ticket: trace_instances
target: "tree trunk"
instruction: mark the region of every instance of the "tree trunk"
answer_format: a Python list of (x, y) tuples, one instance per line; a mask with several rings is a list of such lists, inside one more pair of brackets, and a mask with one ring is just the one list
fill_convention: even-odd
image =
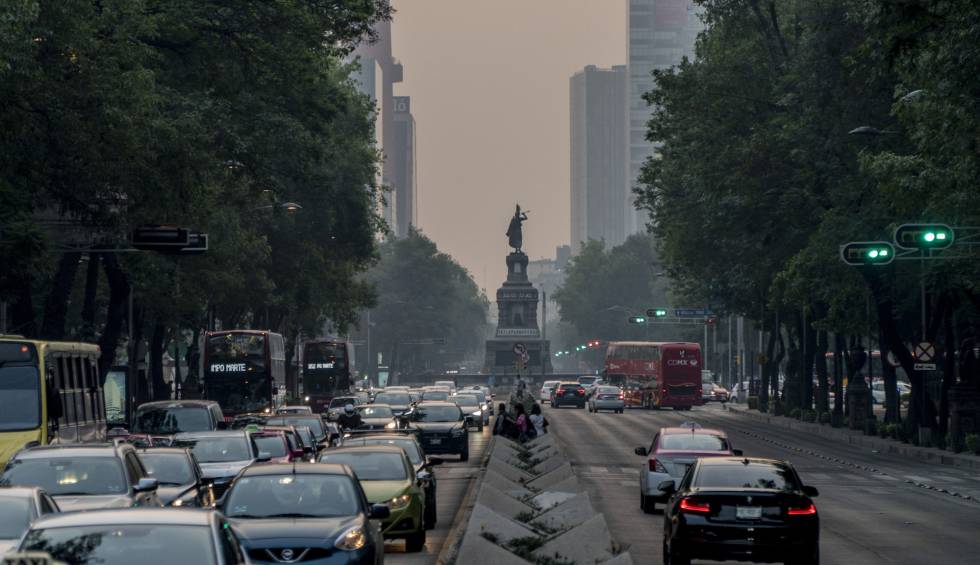
[(185, 358), (188, 369), (187, 377), (184, 383), (183, 398), (201, 398), (200, 390), (202, 383), (199, 373), (199, 362), (200, 356), (198, 344), (201, 336), (201, 328), (195, 327), (193, 331), (193, 336), (186, 353)]
[(844, 395), (843, 391), (844, 371), (844, 363), (846, 344), (845, 337), (838, 333), (834, 333), (834, 390), (835, 396), (833, 410), (832, 421), (834, 426), (839, 426), (843, 424), (844, 410)]
[(895, 367), (888, 361), (888, 354), (890, 347), (886, 337), (879, 327), (879, 346), (882, 369), (883, 383), (885, 390), (885, 423), (896, 423), (900, 421), (900, 398), (897, 389), (897, 378)]
[(829, 400), (828, 387), (828, 373), (826, 361), (826, 354), (829, 348), (829, 338), (827, 330), (820, 330), (816, 335), (814, 354), (817, 385), (815, 402), (817, 412), (821, 414), (829, 412), (828, 398)]
[(164, 380), (163, 367), (163, 355), (166, 349), (167, 338), (166, 326), (159, 321), (154, 324), (149, 344), (150, 378), (149, 378), (151, 389), (150, 397), (154, 400), (167, 400), (170, 398), (169, 387)]
[(82, 326), (81, 334), (80, 338), (85, 341), (94, 341), (97, 334), (95, 326), (96, 306), (96, 300), (99, 281), (100, 260), (100, 254), (96, 253), (89, 253), (86, 274), (86, 282), (84, 291), (83, 304), (81, 312)]
[(291, 327), (286, 336), (285, 352), (286, 362), (286, 376), (287, 392), (290, 396), (290, 400), (297, 400), (301, 399), (299, 387), (299, 382), (298, 365), (294, 365), (292, 361), (297, 351), (298, 343), (300, 332), (298, 327)]
[(773, 377), (772, 372), (776, 366), (773, 364), (777, 340), (778, 328), (778, 324), (775, 331), (771, 331), (769, 337), (766, 347), (766, 362), (762, 365), (761, 376), (761, 381), (758, 393), (758, 406), (760, 411), (765, 412), (769, 412), (769, 404), (770, 396), (769, 391), (770, 385), (770, 381)]
[[(130, 286), (126, 275), (119, 264), (117, 256), (113, 253), (105, 253), (103, 257), (103, 264), (109, 288), (109, 300), (106, 317), (106, 322), (100, 337), (99, 344), (101, 350), (99, 363), (100, 377), (100, 382), (104, 382), (106, 375), (115, 363), (116, 351), (119, 342), (129, 300)], [(126, 391), (131, 395), (133, 391)]]
[(65, 336), (65, 327), (69, 301), (81, 254), (77, 252), (63, 253), (53, 281), (53, 286), (46, 300), (41, 335), (42, 339), (57, 340), (63, 340)]
[(37, 337), (37, 324), (35, 316), (33, 298), (31, 290), (33, 285), (33, 277), (29, 272), (20, 273), (19, 284), (15, 285), (16, 296), (7, 310), (11, 320), (8, 329), (9, 333), (23, 335), (29, 338)]
[(803, 387), (803, 404), (802, 409), (807, 410), (812, 410), (814, 405), (813, 377), (814, 373), (814, 366), (817, 344), (817, 332), (813, 330), (812, 326), (808, 320), (803, 320), (803, 327), (805, 334), (805, 339), (803, 340), (805, 353), (802, 357), (801, 376), (801, 383)]
[(947, 302), (943, 328), (944, 340), (943, 371), (942, 390), (940, 400), (938, 426), (940, 438), (945, 438), (949, 430), (949, 391), (956, 382), (956, 362), (955, 358), (956, 344), (953, 320), (954, 304)]

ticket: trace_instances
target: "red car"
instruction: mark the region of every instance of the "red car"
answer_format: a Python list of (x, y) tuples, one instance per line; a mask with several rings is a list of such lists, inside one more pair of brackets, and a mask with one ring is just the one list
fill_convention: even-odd
[(303, 461), (304, 452), (301, 449), (297, 450), (291, 448), (289, 441), (287, 440), (285, 432), (276, 430), (262, 430), (249, 433), (250, 437), (254, 444), (260, 460), (264, 460), (267, 456), (270, 462), (275, 463), (289, 463), (295, 461)]

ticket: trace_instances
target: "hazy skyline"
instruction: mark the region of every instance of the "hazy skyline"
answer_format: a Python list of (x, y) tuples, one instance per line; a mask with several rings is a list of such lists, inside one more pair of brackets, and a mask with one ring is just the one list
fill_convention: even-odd
[(569, 243), (569, 77), (589, 64), (605, 67), (626, 63), (626, 0), (394, 0), (393, 54), (404, 66), (404, 82), (395, 85), (395, 94), (412, 96), (412, 110), (417, 123), (419, 202), (419, 226), (441, 249), (456, 258), (491, 295), (505, 276), (506, 228), (516, 202), (532, 212), (525, 226), (525, 252), (533, 259), (554, 256), (555, 246)]

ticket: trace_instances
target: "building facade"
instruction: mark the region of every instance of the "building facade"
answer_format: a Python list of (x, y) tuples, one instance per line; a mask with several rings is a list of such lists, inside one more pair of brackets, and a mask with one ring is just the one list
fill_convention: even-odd
[(571, 224), (570, 243), (576, 253), (588, 239), (604, 240), (609, 247), (621, 244), (628, 234), (627, 215), (629, 200), (624, 164), (627, 158), (626, 145), (626, 66), (618, 66), (604, 70), (590, 65), (570, 78), (570, 170)]
[(395, 96), (393, 104), (393, 125), (392, 144), (386, 148), (386, 167), (388, 171), (388, 180), (395, 198), (396, 222), (391, 226), (397, 237), (407, 237), (410, 226), (417, 226), (418, 210), (418, 200), (416, 140), (415, 120), (411, 112), (411, 101), (409, 96)]

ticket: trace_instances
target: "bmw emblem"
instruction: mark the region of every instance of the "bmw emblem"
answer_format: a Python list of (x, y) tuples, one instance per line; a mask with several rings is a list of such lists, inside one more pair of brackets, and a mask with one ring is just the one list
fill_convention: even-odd
[(286, 548), (281, 551), (281, 558), (285, 561), (291, 561), (294, 557), (294, 552), (292, 549)]

